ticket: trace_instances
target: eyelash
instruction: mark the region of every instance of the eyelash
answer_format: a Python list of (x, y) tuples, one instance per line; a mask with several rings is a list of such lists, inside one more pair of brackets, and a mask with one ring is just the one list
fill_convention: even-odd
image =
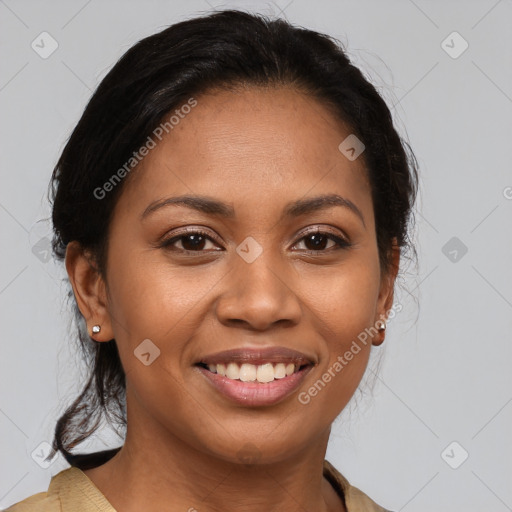
[[(312, 254), (317, 255), (321, 253), (328, 253), (334, 250), (346, 249), (352, 246), (352, 244), (344, 239), (328, 231), (323, 231), (318, 228), (304, 233), (295, 245), (311, 235), (320, 235), (325, 236), (336, 243), (338, 247), (333, 247), (325, 249), (315, 250), (309, 250), (301, 251), (307, 254)], [(213, 251), (206, 251), (202, 250), (194, 251), (183, 249), (171, 248), (172, 244), (189, 235), (199, 235), (214, 243), (216, 243), (214, 239), (206, 232), (200, 229), (195, 228), (195, 229), (183, 232), (177, 235), (162, 241), (159, 247), (179, 251), (186, 254), (193, 254), (195, 255)]]

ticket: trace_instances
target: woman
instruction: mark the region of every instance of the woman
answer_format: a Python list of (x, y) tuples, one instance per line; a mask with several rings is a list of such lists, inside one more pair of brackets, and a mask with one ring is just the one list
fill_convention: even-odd
[[(394, 129), (387, 105), (335, 42), (327, 36), (240, 11), (223, 11), (177, 24), (139, 42), (124, 55), (98, 87), (60, 157), (52, 177), (54, 252), (65, 264), (75, 300), (80, 339), (94, 369), (82, 393), (57, 422), (52, 456), (59, 450), (72, 466), (53, 477), (47, 492), (37, 494), (7, 509), (52, 511), (245, 510), (385, 511), (324, 460), (332, 422), (350, 401), (367, 366), (371, 348), (383, 343), (401, 256), (410, 246), (408, 231), (417, 188), (415, 157)], [(70, 451), (97, 429), (103, 411), (111, 424), (127, 428), (123, 446), (94, 454), (77, 454)]]

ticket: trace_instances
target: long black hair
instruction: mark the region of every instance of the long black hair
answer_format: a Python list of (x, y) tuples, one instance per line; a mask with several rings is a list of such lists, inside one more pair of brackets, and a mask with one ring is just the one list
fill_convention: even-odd
[[(285, 85), (294, 87), (324, 104), (339, 118), (349, 125), (352, 132), (365, 144), (364, 159), (371, 185), (380, 263), (383, 270), (389, 269), (391, 244), (395, 238), (403, 254), (412, 247), (409, 234), (417, 188), (417, 164), (412, 151), (395, 129), (390, 111), (376, 89), (350, 61), (341, 44), (329, 36), (294, 26), (283, 20), (232, 10), (224, 10), (175, 24), (138, 42), (124, 54), (98, 86), (71, 135), (53, 171), (49, 193), (53, 208), (52, 218), (54, 227), (53, 250), (57, 259), (63, 260), (68, 242), (77, 241), (93, 256), (99, 272), (104, 275), (108, 241), (108, 229), (114, 207), (127, 178), (109, 188), (108, 194), (98, 193), (144, 144), (166, 116), (199, 95), (213, 88), (241, 85), (274, 86)], [(126, 427), (125, 376), (115, 341), (96, 343), (89, 336), (71, 290), (70, 297), (74, 307), (80, 345), (90, 369), (90, 375), (79, 397), (69, 406), (56, 425), (51, 458), (59, 450), (70, 464), (83, 468), (94, 467), (110, 457), (116, 450), (106, 451), (99, 457), (74, 454), (70, 451), (96, 431), (104, 414), (111, 426)]]

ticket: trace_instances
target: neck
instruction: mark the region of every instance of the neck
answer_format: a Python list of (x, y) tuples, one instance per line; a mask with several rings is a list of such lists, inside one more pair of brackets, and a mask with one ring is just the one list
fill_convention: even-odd
[(254, 512), (263, 510), (284, 512), (301, 510), (315, 510), (319, 512), (344, 512), (345, 508), (341, 499), (323, 475), (323, 465), (329, 434), (329, 429), (308, 447), (285, 458), (274, 462), (246, 464), (222, 459), (205, 451), (200, 451), (155, 424), (150, 428), (136, 417), (129, 419), (125, 443), (118, 453), (106, 463), (96, 468), (84, 471), (115, 509), (121, 512), (138, 512), (149, 508), (155, 510), (202, 512)]
[(233, 464), (203, 455), (196, 457), (171, 457), (163, 461), (150, 450), (142, 454), (128, 443), (128, 440), (118, 453), (104, 465), (84, 472), (100, 490), (117, 511), (128, 512), (144, 510), (151, 503), (151, 509), (159, 510), (199, 512), (253, 512), (261, 510), (287, 512), (299, 509), (323, 512), (341, 512), (345, 510), (341, 500), (323, 476), (323, 461), (307, 460), (300, 458), (272, 464), (250, 465)]

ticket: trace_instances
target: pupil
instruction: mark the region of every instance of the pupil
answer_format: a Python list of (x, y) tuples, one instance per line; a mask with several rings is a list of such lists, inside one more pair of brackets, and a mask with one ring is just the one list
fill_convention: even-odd
[(325, 248), (326, 237), (322, 235), (318, 235), (314, 234), (309, 236), (309, 240), (313, 242), (313, 250), (317, 250), (320, 248)]
[(201, 244), (204, 244), (204, 239), (202, 235), (191, 234), (185, 236), (184, 241), (182, 241), (182, 244), (186, 250), (192, 250), (196, 249), (201, 248)]

